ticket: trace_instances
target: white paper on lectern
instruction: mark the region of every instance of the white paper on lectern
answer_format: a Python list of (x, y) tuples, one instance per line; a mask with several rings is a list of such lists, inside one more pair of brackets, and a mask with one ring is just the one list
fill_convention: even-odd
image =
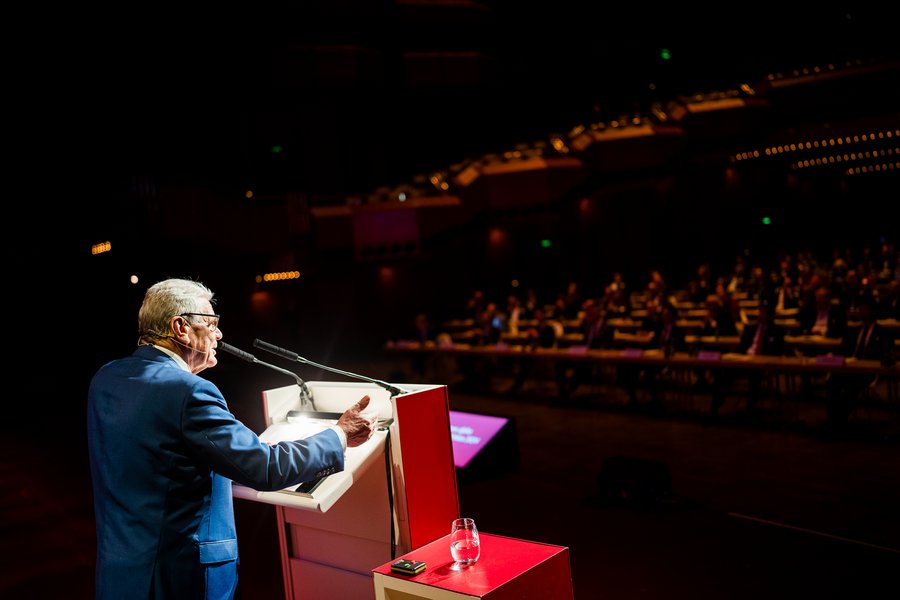
[(259, 435), (260, 440), (272, 444), (284, 441), (290, 441), (304, 439), (325, 430), (336, 422), (335, 420), (310, 419), (298, 422), (289, 422), (283, 421), (275, 423), (268, 428), (263, 433)]
[(363, 414), (377, 413), (377, 419), (388, 419), (393, 417), (393, 409), (389, 392), (383, 388), (375, 386), (361, 388), (361, 384), (348, 382), (308, 382), (316, 411), (320, 411), (341, 413), (358, 401), (365, 395), (370, 396), (369, 404)]

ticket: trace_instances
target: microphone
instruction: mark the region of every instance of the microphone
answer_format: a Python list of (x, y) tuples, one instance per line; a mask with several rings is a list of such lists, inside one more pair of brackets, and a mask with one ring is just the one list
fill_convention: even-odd
[(216, 348), (223, 350), (244, 360), (252, 363), (259, 362), (252, 354), (221, 341), (219, 341)]
[(252, 363), (259, 364), (293, 377), (296, 381), (300, 389), (300, 396), (301, 406), (315, 409), (309, 390), (305, 382), (296, 373), (259, 360), (253, 355), (245, 351), (235, 347), (220, 340), (217, 344), (217, 348), (244, 360)]
[(252, 344), (256, 347), (291, 361), (298, 362), (336, 373), (342, 375), (376, 384), (390, 392), (392, 396), (408, 393), (409, 391), (380, 380), (327, 366), (311, 361), (293, 352), (268, 343), (256, 338)]

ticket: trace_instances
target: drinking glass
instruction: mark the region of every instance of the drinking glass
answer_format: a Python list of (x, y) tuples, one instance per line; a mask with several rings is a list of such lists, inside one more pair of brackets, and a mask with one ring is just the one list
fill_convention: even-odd
[(457, 566), (461, 567), (475, 563), (480, 556), (480, 543), (479, 534), (473, 518), (459, 518), (452, 521), (450, 540), (450, 546), (451, 554)]

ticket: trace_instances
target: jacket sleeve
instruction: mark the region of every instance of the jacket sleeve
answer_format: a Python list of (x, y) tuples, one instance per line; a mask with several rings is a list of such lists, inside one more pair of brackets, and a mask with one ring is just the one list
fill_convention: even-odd
[(258, 436), (231, 414), (221, 393), (211, 382), (198, 378), (184, 404), (182, 418), (183, 436), (198, 458), (208, 464), (212, 470), (236, 482), (260, 491), (277, 490), (343, 470), (344, 466), (344, 451), (338, 435), (332, 430), (326, 430), (304, 439), (270, 445), (260, 440)]

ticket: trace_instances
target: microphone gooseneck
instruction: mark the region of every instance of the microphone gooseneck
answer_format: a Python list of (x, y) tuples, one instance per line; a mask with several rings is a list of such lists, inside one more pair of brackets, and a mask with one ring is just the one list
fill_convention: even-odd
[(255, 338), (253, 345), (256, 347), (291, 361), (298, 362), (352, 378), (361, 380), (376, 384), (390, 392), (392, 396), (408, 393), (408, 391), (383, 381), (354, 373), (331, 367), (314, 362), (299, 355), (293, 352)]
[(292, 371), (261, 361), (252, 354), (221, 341), (217, 341), (217, 348), (244, 360), (253, 363), (262, 365), (292, 377), (295, 379), (300, 389), (300, 395), (301, 405), (305, 408), (314, 410), (315, 406), (308, 388), (304, 380), (298, 375)]

